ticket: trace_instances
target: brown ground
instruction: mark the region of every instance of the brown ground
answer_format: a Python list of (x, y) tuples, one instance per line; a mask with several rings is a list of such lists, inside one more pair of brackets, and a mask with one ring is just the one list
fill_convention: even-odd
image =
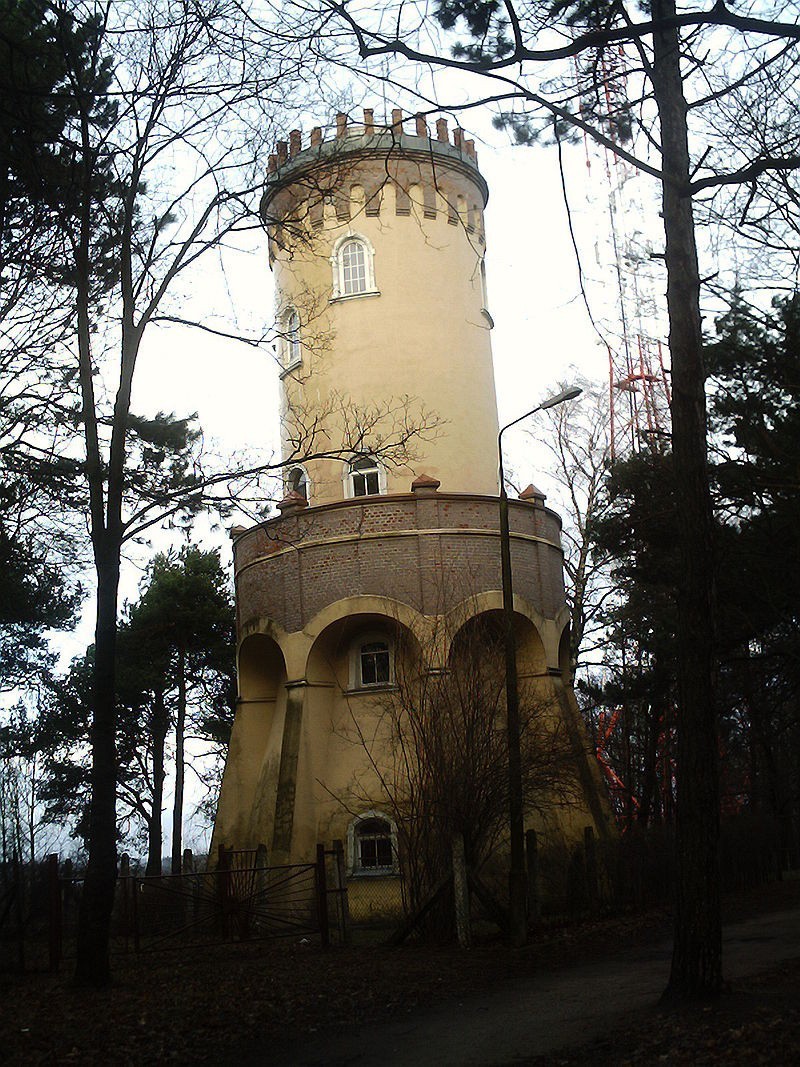
[[(269, 1041), (386, 1020), (525, 977), (537, 969), (601, 958), (627, 946), (648, 943), (669, 931), (665, 912), (651, 912), (643, 917), (595, 921), (548, 931), (528, 948), (514, 952), (495, 942), (462, 953), (456, 949), (356, 947), (323, 951), (314, 945), (279, 942), (220, 946), (190, 953), (173, 952), (116, 958), (114, 988), (101, 993), (73, 988), (67, 966), (62, 974), (0, 975), (0, 1061), (16, 1064), (57, 1063), (218, 1063), (227, 1060), (232, 1044), (268, 1048)], [(607, 1037), (569, 1055), (532, 1059), (530, 1064), (715, 1064), (800, 1063), (800, 960), (742, 983), (712, 1005), (651, 1012), (626, 1026), (613, 1018)], [(738, 920), (755, 913), (800, 906), (800, 881), (777, 884), (731, 897), (726, 904), (726, 921)]]

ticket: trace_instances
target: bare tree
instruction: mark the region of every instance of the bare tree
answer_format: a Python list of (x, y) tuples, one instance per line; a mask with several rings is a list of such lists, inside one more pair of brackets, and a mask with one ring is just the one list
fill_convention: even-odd
[[(62, 200), (56, 249), (70, 313), (70, 331), (57, 348), (62, 382), (69, 388), (64, 421), (79, 433), (66, 454), (83, 483), (96, 586), (91, 738), (92, 761), (88, 867), (81, 903), (77, 957), (77, 979), (101, 985), (109, 980), (108, 936), (116, 873), (115, 654), (121, 551), (161, 522), (196, 511), (218, 486), (234, 494), (230, 467), (208, 468), (189, 419), (137, 416), (132, 409), (134, 376), (144, 341), (156, 325), (184, 324), (258, 345), (268, 340), (268, 331), (244, 332), (211, 316), (203, 299), (191, 301), (191, 287), (199, 267), (224, 249), (247, 246), (250, 231), (261, 231), (258, 202), (263, 180), (263, 145), (273, 140), (272, 116), (278, 112), (285, 123), (295, 101), (301, 106), (314, 69), (280, 30), (278, 12), (259, 6), (268, 24), (258, 25), (248, 4), (225, 0), (202, 6), (175, 0), (149, 0), (97, 6), (83, 0), (56, 0), (48, 8), (65, 70), (61, 92), (69, 96), (70, 108), (58, 150), (69, 162), (70, 184), (59, 189)], [(420, 430), (398, 401), (384, 424), (377, 406), (366, 421), (352, 418), (381, 438), (376, 446), (388, 454)], [(234, 475), (252, 496), (269, 497), (262, 476), (280, 471), (281, 460), (259, 457), (237, 466)], [(329, 447), (322, 432), (325, 412), (309, 415), (309, 436), (292, 442), (295, 456), (312, 455)], [(44, 459), (56, 464), (60, 457), (47, 450)]]
[(572, 376), (569, 383), (580, 385), (583, 391), (581, 403), (568, 410), (560, 405), (545, 412), (550, 426), (549, 432), (531, 434), (547, 448), (552, 458), (548, 473), (557, 485), (557, 507), (564, 520), (562, 532), (565, 571), (567, 576), (567, 600), (570, 610), (570, 656), (573, 675), (583, 656), (591, 665), (593, 656), (606, 643), (603, 610), (612, 589), (607, 563), (601, 559), (594, 542), (593, 527), (608, 505), (603, 486), (608, 472), (609, 452), (609, 400), (607, 391), (590, 382)]
[[(393, 688), (378, 699), (373, 716), (352, 713), (348, 734), (365, 749), (368, 771), (349, 796), (337, 798), (344, 804), (385, 805), (397, 827), (408, 910), (414, 914), (451, 869), (453, 838), (463, 837), (467, 868), (476, 873), (501, 863), (508, 830), (508, 754), (505, 723), (505, 677), (503, 631), (500, 617), (492, 613), (460, 621), (443, 615), (423, 645), (397, 627)], [(526, 673), (524, 660), (521, 664), (520, 712), (523, 790), (526, 815), (550, 826), (559, 807), (574, 805), (580, 792), (575, 751), (567, 730), (550, 698)], [(446, 663), (441, 662), (442, 647), (450, 647)]]

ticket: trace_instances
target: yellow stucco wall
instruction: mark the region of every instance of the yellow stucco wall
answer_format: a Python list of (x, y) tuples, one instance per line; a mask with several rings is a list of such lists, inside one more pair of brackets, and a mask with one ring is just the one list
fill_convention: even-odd
[[(412, 458), (385, 472), (388, 492), (405, 492), (416, 476), (423, 473), (439, 479), (443, 491), (495, 494), (498, 490), (496, 448), (497, 420), (490, 333), (481, 268), (484, 248), (482, 215), (483, 193), (466, 167), (450, 173), (443, 163), (435, 172), (428, 165), (378, 157), (346, 167), (337, 175), (340, 191), (349, 198), (349, 219), (338, 218), (333, 202), (324, 204), (322, 225), (313, 225), (305, 189), (287, 188), (272, 203), (274, 213), (297, 218), (272, 243), (279, 323), (284, 322), (287, 309), (296, 308), (301, 318), (302, 363), (284, 376), (283, 451), (285, 459), (319, 412), (325, 428), (316, 445), (336, 450), (349, 441), (360, 417), (385, 413), (364, 438), (368, 446), (395, 433), (407, 409), (411, 421), (429, 426), (422, 439), (411, 440)], [(379, 293), (334, 299), (332, 255), (338, 241), (349, 234), (365, 238), (374, 250), (374, 281)], [(308, 461), (314, 506), (343, 498), (342, 459)], [(380, 183), (380, 215), (367, 215), (361, 190)], [(408, 214), (398, 214), (398, 190), (410, 191)], [(435, 198), (435, 218), (425, 217), (423, 183), (429, 184), (429, 213)], [(452, 212), (454, 200), (463, 213)]]

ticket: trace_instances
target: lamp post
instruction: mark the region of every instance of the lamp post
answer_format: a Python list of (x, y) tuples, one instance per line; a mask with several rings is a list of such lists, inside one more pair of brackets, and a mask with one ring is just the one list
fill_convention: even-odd
[(517, 947), (527, 942), (526, 890), (526, 872), (525, 868), (523, 802), (518, 684), (513, 614), (513, 587), (511, 563), (508, 500), (505, 485), (502, 445), (502, 436), (504, 432), (535, 413), (558, 405), (579, 395), (583, 391), (577, 387), (571, 387), (555, 395), (500, 429), (498, 434), (500, 530), (507, 715), (507, 739), (508, 749), (510, 854), (509, 893), (510, 931), (512, 942)]

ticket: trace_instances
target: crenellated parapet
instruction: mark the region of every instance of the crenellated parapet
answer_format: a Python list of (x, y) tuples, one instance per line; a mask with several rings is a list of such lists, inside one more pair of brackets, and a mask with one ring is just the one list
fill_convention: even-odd
[[(340, 112), (334, 130), (313, 129), (306, 143), (300, 130), (292, 130), (287, 141), (278, 141), (275, 153), (268, 157), (268, 176), (260, 211), (274, 238), (280, 229), (280, 243), (284, 243), (286, 227), (299, 226), (321, 229), (329, 219), (332, 225), (346, 225), (353, 217), (412, 216), (428, 220), (440, 219), (452, 226), (460, 226), (480, 244), (484, 243), (483, 211), (488, 199), (488, 187), (478, 168), (475, 144), (457, 127), (450, 132), (446, 118), (436, 119), (432, 133), (424, 114), (405, 119), (400, 110), (393, 110), (391, 123), (377, 124), (372, 109), (364, 109), (364, 123), (351, 123), (347, 115)], [(406, 131), (413, 120), (413, 133)]]

